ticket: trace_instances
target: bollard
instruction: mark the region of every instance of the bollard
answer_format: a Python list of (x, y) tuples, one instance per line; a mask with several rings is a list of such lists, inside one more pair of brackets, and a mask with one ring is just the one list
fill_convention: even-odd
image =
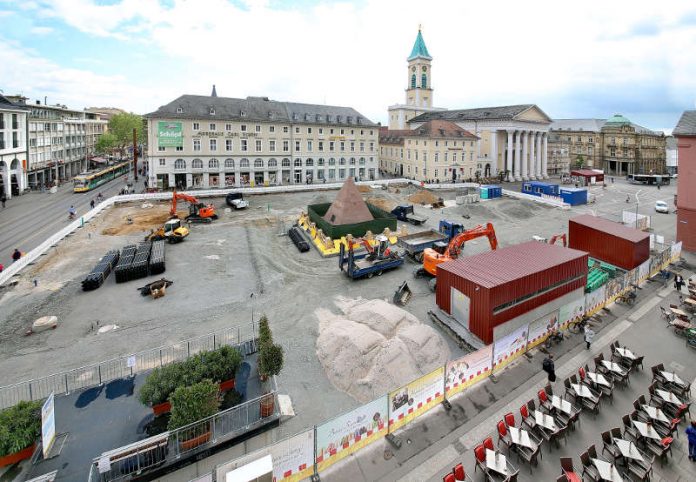
[(38, 285), (38, 279), (35, 278), (33, 281), (34, 286), (37, 287)]

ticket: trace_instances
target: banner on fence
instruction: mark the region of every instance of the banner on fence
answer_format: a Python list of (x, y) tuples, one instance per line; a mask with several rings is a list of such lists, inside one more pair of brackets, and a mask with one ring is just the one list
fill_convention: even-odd
[[(525, 352), (527, 340), (529, 325), (525, 325), (518, 328), (514, 331), (494, 341), (494, 355), (493, 370), (499, 370), (503, 368)], [(494, 330), (494, 339), (495, 337), (495, 328)]]
[(336, 462), (365, 446), (387, 435), (388, 396), (386, 395), (316, 427), (316, 459), (318, 470), (324, 470)]
[(492, 368), (491, 364), (493, 348), (493, 345), (488, 345), (475, 352), (470, 353), (456, 360), (449, 361), (446, 366), (445, 392), (448, 398), (460, 392), (466, 388), (476, 383), (490, 374)]
[(55, 421), (55, 414), (54, 393), (52, 392), (43, 404), (41, 411), (41, 417), (42, 423), (41, 425), (43, 456), (46, 460), (55, 439), (56, 432)]
[(650, 273), (650, 260), (646, 260), (645, 262), (640, 265), (637, 269), (638, 271), (637, 276), (636, 283), (639, 283), (647, 279)]
[(624, 288), (630, 286), (630, 283), (627, 284), (625, 279), (626, 275), (618, 275), (608, 281), (605, 286), (606, 294), (606, 298), (607, 302), (610, 302), (622, 292)]
[(681, 241), (679, 242), (671, 245), (670, 249), (671, 253), (671, 260), (674, 261), (678, 260), (680, 258), (682, 249), (682, 243)]
[(668, 248), (661, 252), (661, 258), (660, 269), (662, 269), (671, 262), (671, 248)]
[(605, 305), (606, 299), (606, 291), (605, 286), (601, 286), (601, 287), (592, 292), (585, 295), (585, 300), (586, 314), (591, 315), (595, 313), (601, 309)]
[(391, 433), (403, 426), (443, 401), (444, 397), (444, 367), (441, 367), (428, 374), (396, 390), (389, 393), (389, 432)]
[(531, 349), (544, 341), (548, 335), (557, 329), (559, 325), (558, 320), (560, 311), (556, 310), (530, 323), (528, 335), (527, 350)]
[(585, 311), (585, 298), (582, 297), (559, 308), (559, 327), (562, 329), (566, 329), (571, 321), (579, 320), (583, 315)]
[(651, 227), (651, 222), (650, 216), (635, 213), (634, 211), (622, 211), (622, 222), (630, 227), (643, 231), (647, 230)]

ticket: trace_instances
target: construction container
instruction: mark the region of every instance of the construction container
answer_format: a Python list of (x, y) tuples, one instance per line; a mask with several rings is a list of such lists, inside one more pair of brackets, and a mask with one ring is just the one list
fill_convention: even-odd
[(498, 185), (481, 185), (479, 190), (481, 199), (491, 199), (495, 198), (502, 197), (502, 187)]
[(572, 170), (570, 174), (573, 181), (583, 186), (586, 186), (604, 182), (604, 175), (603, 171), (590, 169), (579, 169), (575, 170)]
[(562, 201), (573, 206), (587, 204), (588, 194), (587, 189), (579, 188), (575, 188), (561, 187), (559, 195), (564, 200)]
[(542, 194), (554, 196), (559, 196), (559, 185), (557, 184), (550, 183), (538, 181), (525, 181), (522, 186), (522, 193), (538, 196), (542, 196)]
[(588, 269), (588, 254), (561, 246), (531, 241), (524, 243), (473, 256), (461, 258), (440, 264), (437, 268), (436, 302), (441, 309), (452, 316), (471, 332), (487, 344), (492, 342), (494, 328), (574, 291), (585, 288)]
[(594, 258), (608, 263), (628, 271), (637, 267), (649, 258), (650, 250), (649, 234), (643, 232), (606, 219), (589, 215), (580, 215), (569, 220), (569, 247), (587, 252)]

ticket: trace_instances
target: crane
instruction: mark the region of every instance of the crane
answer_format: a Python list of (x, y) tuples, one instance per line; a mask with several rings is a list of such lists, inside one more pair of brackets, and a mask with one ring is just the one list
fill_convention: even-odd
[(197, 198), (183, 193), (178, 193), (174, 190), (170, 211), (171, 218), (178, 218), (177, 213), (177, 200), (187, 201), (189, 204), (189, 214), (186, 218), (187, 221), (194, 222), (200, 222), (209, 223), (218, 218), (214, 206), (211, 204), (206, 205), (199, 202)]
[[(480, 225), (462, 232), (451, 239), (445, 250), (441, 253), (431, 247), (424, 250), (422, 271), (419, 270), (419, 274), (427, 273), (432, 276), (436, 276), (437, 272), (437, 266), (442, 263), (457, 258), (466, 242), (479, 237), (488, 237), (489, 242), (492, 250), (496, 250), (498, 246), (497, 240), (494, 228), (490, 222), (485, 225)], [(430, 288), (435, 288), (433, 283)]]

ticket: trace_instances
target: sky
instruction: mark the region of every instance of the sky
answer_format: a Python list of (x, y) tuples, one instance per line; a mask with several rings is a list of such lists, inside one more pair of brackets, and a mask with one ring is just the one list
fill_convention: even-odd
[(215, 83), (219, 97), (267, 96), (275, 100), (351, 106), (375, 122), (387, 123), (387, 106), (405, 101), (407, 61), (420, 24), (428, 50), (433, 57), (432, 78), (435, 105), (452, 109), (535, 103), (552, 118), (606, 118), (617, 112), (646, 127), (671, 132), (683, 110), (696, 108), (696, 3), (691, 0), (642, 1), (631, 0), (567, 2), (536, 0), (526, 2), (512, 1), (368, 0), (346, 1), (293, 0), (0, 0), (0, 91), (75, 107), (114, 106), (145, 115), (184, 94), (209, 95)]

